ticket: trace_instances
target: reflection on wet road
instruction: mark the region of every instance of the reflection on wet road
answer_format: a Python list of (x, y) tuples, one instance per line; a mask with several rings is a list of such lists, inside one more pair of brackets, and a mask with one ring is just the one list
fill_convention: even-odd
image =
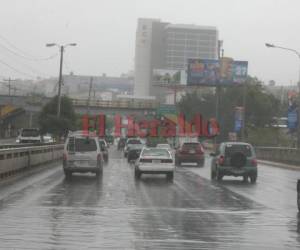
[(111, 160), (104, 170), (103, 179), (98, 179), (93, 175), (75, 175), (68, 181), (64, 178), (61, 164), (20, 179), (0, 184), (0, 249), (177, 249), (300, 249), (300, 224), (295, 203), (296, 199), (295, 180), (300, 173), (293, 171), (273, 168), (264, 166), (259, 169), (258, 183), (254, 185), (230, 178), (218, 183), (209, 181), (209, 161), (204, 168), (188, 167), (177, 168), (174, 183), (166, 181), (165, 176), (145, 176), (139, 181), (135, 181), (133, 175), (133, 166), (129, 165), (121, 156), (122, 154), (111, 149)]

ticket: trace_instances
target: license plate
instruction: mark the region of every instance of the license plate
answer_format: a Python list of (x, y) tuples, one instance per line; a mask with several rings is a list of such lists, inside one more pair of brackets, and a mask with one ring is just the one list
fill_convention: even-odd
[(190, 150), (189, 153), (194, 154), (195, 152), (195, 150)]
[(156, 163), (161, 163), (161, 160), (154, 160), (151, 162)]

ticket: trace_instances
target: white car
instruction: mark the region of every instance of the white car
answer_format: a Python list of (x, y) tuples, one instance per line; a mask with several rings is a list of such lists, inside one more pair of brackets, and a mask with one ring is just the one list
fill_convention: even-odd
[(55, 141), (52, 135), (50, 134), (45, 134), (43, 137), (43, 142), (46, 143), (51, 143), (55, 142)]
[(160, 148), (143, 148), (143, 149), (138, 159), (135, 164), (135, 177), (136, 179), (140, 179), (141, 175), (144, 174), (166, 174), (167, 178), (173, 181), (175, 168), (172, 156), (168, 149)]
[(67, 178), (71, 177), (73, 172), (78, 172), (83, 173), (90, 172), (94, 173), (98, 176), (102, 175), (103, 169), (103, 157), (99, 143), (98, 138), (92, 135), (84, 133), (77, 131), (77, 132), (69, 134), (64, 146), (63, 163), (63, 168), (65, 175)]
[(170, 151), (172, 150), (170, 145), (166, 143), (164, 144), (157, 144), (156, 148), (162, 148), (166, 149)]
[(20, 131), (18, 136), (16, 140), (17, 143), (41, 143), (42, 141), (42, 137), (39, 129), (37, 128), (22, 128)]

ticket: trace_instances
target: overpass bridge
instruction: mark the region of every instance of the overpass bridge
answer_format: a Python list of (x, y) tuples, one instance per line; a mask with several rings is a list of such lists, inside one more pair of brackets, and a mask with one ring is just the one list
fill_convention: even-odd
[[(73, 99), (71, 99), (77, 114), (86, 114), (88, 110), (90, 114), (93, 115), (101, 113), (108, 115), (121, 114), (144, 114), (150, 112), (155, 112), (160, 103), (150, 100), (116, 100), (112, 101), (102, 100)], [(34, 113), (39, 112), (42, 108), (51, 98), (46, 97), (28, 96), (18, 96), (0, 95), (0, 106), (4, 106), (9, 105), (10, 107), (21, 108), (29, 113)]]
[[(18, 129), (24, 127), (29, 127), (36, 126), (38, 118), (38, 114), (44, 105), (52, 99), (48, 97), (30, 96), (18, 96), (0, 95), (0, 138), (13, 137), (17, 136)], [(122, 115), (132, 115), (137, 116), (149, 114), (154, 115), (156, 114), (156, 110), (159, 105), (158, 103), (151, 100), (113, 100), (115, 101), (97, 100), (71, 99), (73, 103), (76, 114), (82, 114), (99, 115), (97, 114), (113, 115), (117, 114)]]

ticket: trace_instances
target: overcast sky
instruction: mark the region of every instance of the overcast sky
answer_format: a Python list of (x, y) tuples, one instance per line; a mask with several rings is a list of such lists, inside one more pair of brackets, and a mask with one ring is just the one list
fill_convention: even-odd
[(294, 0), (130, 0), (1, 0), (0, 17), (0, 79), (4, 77), (32, 78), (39, 75), (43, 77), (58, 75), (59, 57), (48, 60), (27, 60), (46, 58), (58, 52), (57, 48), (46, 48), (44, 44), (52, 42), (63, 43), (77, 42), (78, 47), (67, 47), (65, 57), (64, 74), (72, 71), (76, 74), (93, 75), (100, 75), (104, 73), (111, 76), (118, 76), (134, 68), (134, 60), (135, 34), (138, 17), (158, 18), (165, 22), (216, 26), (219, 31), (219, 38), (224, 41), (225, 56), (232, 57), (237, 60), (249, 60), (249, 74), (258, 77), (264, 81), (275, 80), (278, 85), (295, 84), (298, 78), (300, 60), (294, 54), (278, 49), (268, 49), (264, 46), (265, 42), (292, 48), (300, 51), (300, 0)]

